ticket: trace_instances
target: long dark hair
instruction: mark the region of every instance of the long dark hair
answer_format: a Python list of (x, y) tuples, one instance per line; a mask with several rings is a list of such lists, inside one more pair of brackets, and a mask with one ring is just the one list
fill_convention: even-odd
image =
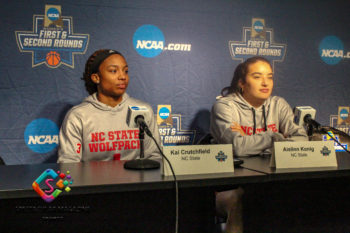
[(221, 94), (222, 96), (226, 96), (232, 93), (236, 93), (238, 92), (242, 94), (239, 85), (239, 81), (241, 80), (244, 84), (246, 80), (246, 74), (247, 76), (249, 66), (259, 61), (265, 62), (270, 65), (271, 69), (272, 69), (271, 63), (266, 58), (258, 56), (254, 56), (249, 58), (242, 63), (241, 63), (236, 67), (231, 83), (231, 85), (226, 87), (221, 90)]

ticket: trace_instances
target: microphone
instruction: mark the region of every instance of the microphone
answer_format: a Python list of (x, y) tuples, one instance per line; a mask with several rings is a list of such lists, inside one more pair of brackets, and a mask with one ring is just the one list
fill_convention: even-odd
[(307, 125), (311, 125), (315, 128), (317, 129), (322, 126), (321, 125), (321, 124), (314, 120), (313, 120), (311, 115), (310, 114), (306, 114), (304, 117), (303, 121), (304, 119), (304, 121)]
[(147, 107), (143, 106), (129, 106), (128, 108), (127, 119), (127, 125), (131, 128), (139, 128), (140, 151), (140, 158), (138, 159), (128, 161), (124, 163), (124, 168), (129, 169), (135, 169), (139, 170), (146, 169), (155, 169), (160, 167), (160, 163), (159, 162), (144, 158), (144, 142), (143, 144), (144, 136), (144, 132), (153, 139), (153, 136), (145, 120), (145, 119), (149, 119), (150, 112)]
[(308, 124), (312, 124), (313, 119), (315, 119), (316, 111), (315, 109), (309, 106), (296, 106), (294, 110), (294, 123), (298, 125), (299, 126), (307, 126)]
[(315, 129), (319, 130), (321, 128), (321, 124), (314, 120), (315, 119), (316, 111), (315, 109), (309, 106), (296, 106), (294, 112), (294, 121), (297, 125), (305, 127), (307, 130), (307, 132), (308, 136), (312, 136), (314, 128)]
[(139, 127), (140, 129), (145, 131), (148, 136), (152, 137), (152, 134), (145, 120), (147, 118), (148, 120), (149, 111), (147, 107), (143, 106), (129, 106), (128, 108), (127, 121), (127, 125), (132, 128), (136, 128)]

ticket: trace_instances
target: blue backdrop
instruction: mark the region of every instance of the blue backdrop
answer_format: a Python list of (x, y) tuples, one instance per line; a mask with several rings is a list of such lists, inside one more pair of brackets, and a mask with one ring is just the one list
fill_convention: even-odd
[(316, 119), (323, 125), (335, 124), (339, 106), (349, 106), (350, 48), (350, 2), (346, 0), (323, 1), (315, 0), (304, 1), (218, 0), (175, 0), (149, 0), (115, 1), (100, 0), (50, 1), (31, 0), (23, 1), (1, 2), (0, 17), (2, 24), (0, 28), (0, 75), (0, 156), (9, 164), (55, 162), (57, 158), (57, 134), (64, 116), (69, 108), (81, 102), (87, 95), (81, 78), (86, 59), (97, 49), (110, 48), (118, 50), (124, 54), (129, 65), (130, 84), (127, 92), (132, 96), (149, 102), (157, 114), (157, 105), (171, 105), (171, 112), (174, 117), (178, 133), (190, 134), (189, 144), (194, 143), (208, 131), (210, 110), (222, 88), (230, 84), (234, 69), (243, 59), (256, 53), (265, 55), (274, 64), (275, 84), (273, 94), (284, 97), (292, 106), (309, 105), (317, 110)]

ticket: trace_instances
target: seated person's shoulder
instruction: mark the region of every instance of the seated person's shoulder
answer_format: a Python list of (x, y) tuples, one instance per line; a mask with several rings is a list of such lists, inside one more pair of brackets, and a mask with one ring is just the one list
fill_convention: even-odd
[(91, 107), (88, 103), (84, 102), (83, 103), (76, 105), (72, 107), (68, 110), (66, 114), (66, 118), (71, 117), (81, 117), (85, 115), (87, 110), (87, 108), (89, 108)]
[(227, 95), (229, 96), (217, 96), (216, 99), (216, 103), (215, 101), (214, 105), (232, 105), (234, 101), (234, 99), (232, 95)]
[(270, 99), (271, 102), (286, 102), (286, 101), (283, 97), (277, 96), (271, 96)]
[(131, 97), (128, 98), (128, 103), (126, 104), (132, 105), (143, 106), (150, 107), (150, 104), (142, 100)]
[(282, 97), (278, 96), (274, 96), (270, 97), (270, 104), (273, 104), (280, 107), (285, 106), (289, 106), (288, 102)]

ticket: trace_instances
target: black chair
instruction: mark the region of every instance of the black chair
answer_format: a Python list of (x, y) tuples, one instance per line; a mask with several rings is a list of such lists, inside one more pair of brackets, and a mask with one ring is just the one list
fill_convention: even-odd
[(0, 158), (0, 165), (5, 165), (5, 163), (1, 157)]
[(214, 139), (213, 136), (209, 133), (205, 134), (197, 143), (199, 145), (215, 144), (213, 142)]

